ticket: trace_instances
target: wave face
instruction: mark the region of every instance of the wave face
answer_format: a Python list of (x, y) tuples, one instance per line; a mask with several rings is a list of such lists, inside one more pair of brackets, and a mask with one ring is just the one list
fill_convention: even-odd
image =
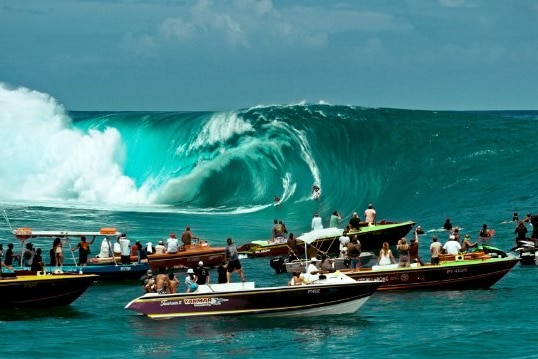
[[(534, 189), (534, 146), (533, 135), (538, 112), (527, 111), (485, 112), (441, 112), (367, 108), (321, 104), (300, 104), (284, 106), (263, 106), (227, 112), (69, 112), (48, 95), (22, 88), (12, 89), (0, 85), (0, 100), (2, 104), (0, 140), (2, 175), (0, 179), (0, 196), (7, 201), (50, 201), (75, 205), (104, 206), (129, 205), (133, 208), (160, 206), (172, 211), (191, 213), (254, 213), (273, 209), (274, 195), (281, 197), (280, 212), (288, 218), (311, 216), (312, 211), (330, 212), (339, 208), (347, 217), (353, 210), (362, 211), (370, 201), (393, 217), (425, 214), (436, 210), (438, 216), (449, 215), (450, 208), (470, 207), (480, 211), (498, 202), (509, 212), (515, 204), (520, 208), (536, 208)], [(319, 201), (312, 201), (309, 194), (313, 183), (320, 183), (323, 195)]]

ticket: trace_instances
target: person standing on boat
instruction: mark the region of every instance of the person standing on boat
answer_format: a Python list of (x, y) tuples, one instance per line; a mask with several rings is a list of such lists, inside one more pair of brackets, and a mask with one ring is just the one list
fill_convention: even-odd
[(53, 247), (55, 258), (55, 266), (58, 267), (62, 267), (63, 265), (63, 261), (64, 257), (63, 252), (63, 244), (67, 243), (67, 239), (65, 242), (62, 242), (60, 238), (56, 237), (53, 242)]
[(360, 267), (361, 244), (358, 240), (357, 236), (353, 235), (350, 241), (351, 242), (346, 245), (347, 247), (347, 254), (350, 260), (350, 265), (353, 272), (354, 272), (360, 268)]
[(404, 237), (399, 240), (399, 241), (397, 245), (397, 249), (399, 253), (399, 267), (409, 267), (410, 265), (409, 246), (405, 237)]
[(432, 238), (432, 242), (430, 245), (431, 261), (429, 262), (433, 265), (438, 265), (439, 263), (439, 255), (441, 254), (442, 250), (442, 244), (438, 241), (438, 237), (434, 235)]
[(181, 240), (184, 246), (190, 246), (192, 242), (193, 239), (198, 239), (198, 237), (195, 237), (191, 230), (189, 226), (188, 225), (182, 235)]
[(168, 281), (169, 279), (168, 286), (168, 293), (171, 294), (176, 293), (177, 291), (177, 286), (179, 285), (179, 281), (173, 272), (170, 272), (168, 275)]
[(31, 271), (39, 272), (43, 272), (44, 262), (43, 264), (42, 252), (41, 248), (37, 248), (35, 255), (33, 259), (31, 267)]
[(321, 218), (318, 213), (314, 213), (314, 215), (311, 224), (311, 229), (314, 230), (323, 229), (322, 219)]
[(98, 257), (101, 258), (108, 258), (112, 256), (110, 245), (110, 242), (107, 236), (104, 236), (100, 246), (100, 251)]
[(372, 203), (370, 203), (364, 213), (365, 217), (365, 221), (370, 225), (371, 225), (375, 224), (376, 220), (376, 211)]
[(178, 252), (179, 247), (179, 243), (177, 238), (176, 237), (175, 233), (171, 233), (169, 238), (167, 240), (167, 245), (166, 252), (170, 254), (173, 254)]
[(14, 262), (17, 262), (19, 266), (20, 264), (20, 255), (14, 254), (13, 252), (13, 248), (14, 246), (12, 242), (7, 245), (8, 249), (6, 250), (5, 259), (5, 265), (7, 265), (9, 269), (10, 268), (12, 267)]
[(418, 234), (419, 236), (418, 226), (414, 233), (414, 238), (412, 238), (410, 243), (409, 246), (409, 253), (410, 263), (417, 263), (422, 266), (424, 265), (419, 256), (419, 241)]
[(287, 241), (287, 245), (289, 249), (289, 254), (288, 261), (291, 262), (291, 261), (299, 259), (297, 241), (293, 233), (290, 233)]
[(185, 281), (186, 287), (186, 293), (195, 292), (198, 288), (198, 284), (196, 283), (197, 279), (192, 268), (189, 268), (186, 273), (186, 277)]
[(81, 236), (80, 241), (72, 250), (72, 252), (73, 252), (78, 249), (79, 251), (79, 265), (82, 266), (86, 266), (87, 264), (88, 256), (91, 252), (90, 247), (90, 245), (94, 243), (95, 239), (94, 235), (92, 241), (88, 243), (85, 236)]
[(243, 282), (245, 282), (245, 278), (243, 270), (240, 262), (238, 253), (236, 245), (233, 242), (232, 238), (227, 238), (227, 246), (225, 252), (227, 263), (228, 263), (227, 268), (227, 283), (231, 282), (230, 281), (230, 277), (231, 273), (235, 272), (239, 272), (239, 274)]
[(341, 217), (338, 211), (335, 210), (332, 214), (330, 218), (329, 225), (330, 228), (338, 228), (338, 225), (341, 220)]
[(130, 241), (125, 233), (122, 233), (122, 234), (119, 240), (120, 247), (121, 253), (121, 263), (124, 264), (129, 264), (131, 263), (130, 259), (131, 251), (131, 245)]
[(210, 282), (210, 274), (207, 268), (204, 267), (204, 263), (203, 261), (199, 261), (197, 266), (194, 271), (197, 278), (196, 284), (200, 285), (204, 284), (209, 284)]
[(228, 272), (227, 271), (227, 264), (225, 259), (223, 259), (221, 263), (218, 267), (217, 269), (218, 275), (218, 282), (219, 284), (223, 283), (227, 283)]

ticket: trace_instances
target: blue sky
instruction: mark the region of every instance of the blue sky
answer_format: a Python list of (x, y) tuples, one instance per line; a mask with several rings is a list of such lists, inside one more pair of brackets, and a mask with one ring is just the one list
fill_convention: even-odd
[(531, 0), (330, 0), (310, 1), (278, 0), (203, 0), (197, 1), (145, 0), (1, 0), (0, 12), (0, 82), (9, 87), (24, 87), (49, 94), (69, 110), (230, 110), (258, 105), (285, 104), (301, 102), (430, 110), (513, 109), (538, 109), (538, 2)]

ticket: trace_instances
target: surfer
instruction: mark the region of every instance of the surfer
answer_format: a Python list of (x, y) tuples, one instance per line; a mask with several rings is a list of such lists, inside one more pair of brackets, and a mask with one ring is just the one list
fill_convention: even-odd
[(280, 203), (280, 199), (281, 201), (280, 197), (279, 197), (275, 195), (274, 198), (274, 203), (275, 205), (279, 205)]
[(312, 196), (314, 199), (318, 199), (321, 193), (320, 194), (321, 188), (316, 184), (315, 183), (312, 187)]

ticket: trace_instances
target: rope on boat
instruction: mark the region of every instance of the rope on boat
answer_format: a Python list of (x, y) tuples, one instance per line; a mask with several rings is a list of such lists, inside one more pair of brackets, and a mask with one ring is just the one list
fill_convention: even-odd
[(12, 230), (13, 232), (13, 227), (12, 227), (8, 217), (7, 215), (7, 211), (6, 211), (4, 206), (2, 203), (2, 212), (5, 220), (11, 232)]

